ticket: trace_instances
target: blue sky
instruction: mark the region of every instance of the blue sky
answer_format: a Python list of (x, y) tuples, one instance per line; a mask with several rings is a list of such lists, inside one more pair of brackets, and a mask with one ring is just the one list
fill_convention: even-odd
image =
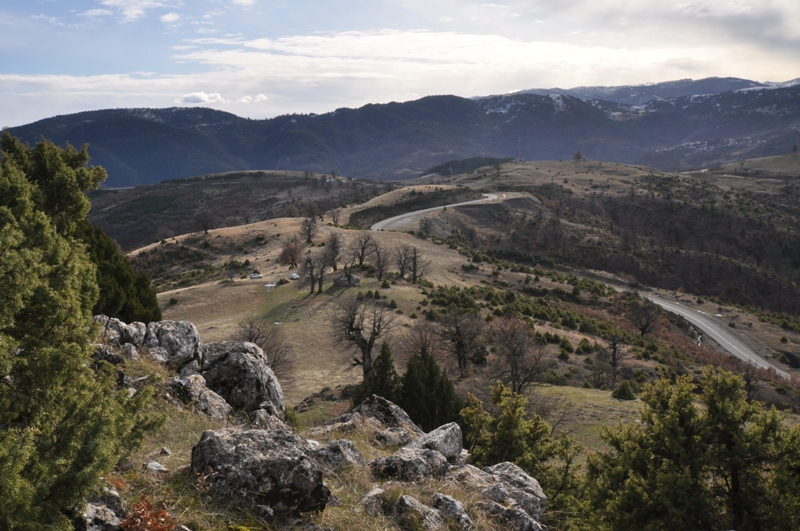
[(800, 77), (800, 5), (797, 0), (511, 0), (495, 3), (466, 0), (277, 1), (263, 0), (0, 0), (0, 126), (15, 126), (59, 114), (114, 107), (159, 107), (203, 105), (258, 119), (293, 112), (325, 112), (341, 107), (415, 99), (429, 94), (485, 95), (531, 88), (632, 84), (714, 76), (733, 76), (764, 81), (784, 81)]

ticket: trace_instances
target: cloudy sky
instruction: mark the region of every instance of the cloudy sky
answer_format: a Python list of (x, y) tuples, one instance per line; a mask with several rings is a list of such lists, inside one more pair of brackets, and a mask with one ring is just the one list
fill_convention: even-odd
[(794, 0), (510, 0), (491, 3), (469, 0), (70, 0), (0, 0), (0, 127), (19, 125), (59, 114), (115, 107), (159, 107), (204, 105), (257, 119), (293, 112), (325, 112), (341, 107), (415, 99), (429, 94), (486, 95), (530, 88), (631, 84), (713, 76), (732, 76), (765, 81), (784, 81), (800, 77), (800, 1)]

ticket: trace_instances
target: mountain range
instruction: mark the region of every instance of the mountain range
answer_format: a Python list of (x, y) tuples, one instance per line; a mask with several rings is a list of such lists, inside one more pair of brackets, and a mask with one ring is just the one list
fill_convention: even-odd
[(800, 82), (766, 84), (734, 78), (711, 78), (697, 81), (686, 80), (649, 85), (520, 91), (510, 94), (467, 99), (455, 96), (431, 96), (403, 103), (371, 104), (355, 109), (343, 108), (324, 114), (285, 115), (265, 120), (253, 120), (206, 108), (126, 109), (101, 110), (54, 117), (11, 129), (11, 133), (30, 143), (43, 137), (56, 143), (89, 144), (93, 163), (105, 166), (109, 173), (106, 187), (124, 187), (204, 174), (253, 169), (306, 170), (382, 180), (416, 177), (430, 167), (450, 160), (479, 156), (510, 157), (531, 160), (571, 158), (578, 150), (585, 158), (646, 165), (669, 171), (706, 167), (756, 157), (787, 153), (800, 142)]

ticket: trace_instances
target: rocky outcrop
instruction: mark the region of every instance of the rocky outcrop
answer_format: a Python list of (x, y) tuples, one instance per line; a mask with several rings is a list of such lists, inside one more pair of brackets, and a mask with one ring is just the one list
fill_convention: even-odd
[(498, 482), (482, 492), (486, 497), (494, 501), (508, 505), (513, 502), (517, 505), (535, 520), (540, 520), (546, 506), (546, 497), (537, 480), (531, 477), (515, 464), (504, 462), (483, 469), (488, 473)]
[(73, 522), (76, 531), (117, 531), (121, 530), (121, 525), (123, 521), (127, 516), (126, 512), (123, 507), (121, 498), (117, 491), (109, 488), (106, 492), (99, 496), (93, 497), (88, 501), (85, 509)]
[(446, 458), (438, 451), (426, 449), (403, 447), (393, 455), (372, 460), (369, 464), (373, 474), (379, 478), (396, 479), (402, 481), (417, 481), (427, 478), (443, 478), (449, 467)]
[(326, 422), (321, 426), (308, 431), (312, 436), (319, 437), (337, 432), (346, 433), (362, 427), (372, 430), (371, 443), (382, 446), (392, 446), (408, 443), (425, 433), (411, 420), (403, 409), (385, 398), (373, 395), (352, 411)]
[(475, 525), (473, 521), (469, 516), (460, 502), (450, 496), (439, 493), (433, 495), (433, 501), (432, 506), (439, 511), (442, 516), (452, 521), (459, 530), (464, 531), (470, 531), (475, 529)]
[(209, 474), (207, 480), (211, 495), (245, 504), (255, 508), (263, 505), (276, 514), (294, 514), (323, 510), (331, 497), (331, 493), (323, 483), (322, 471), (309, 455), (309, 449), (306, 441), (287, 430), (274, 430), (230, 428), (216, 431), (206, 431), (199, 442), (192, 450), (191, 469), (194, 474)]
[(232, 408), (223, 398), (213, 391), (207, 388), (205, 379), (199, 375), (192, 375), (184, 378), (173, 378), (169, 380), (169, 386), (174, 396), (180, 399), (184, 402), (193, 406), (195, 410), (215, 420), (224, 420), (229, 418), (232, 412)]
[(151, 358), (164, 363), (173, 368), (178, 369), (194, 361), (202, 365), (203, 353), (203, 343), (196, 328), (190, 321), (161, 321), (149, 323), (142, 345), (147, 348)]
[(492, 501), (479, 503), (478, 506), (484, 513), (501, 521), (506, 524), (514, 531), (547, 531), (547, 529), (523, 510), (515, 507), (508, 507)]
[(257, 345), (250, 343), (221, 342), (206, 345), (201, 375), (206, 379), (208, 387), (223, 397), (234, 409), (250, 413), (261, 409), (283, 420), (285, 413), (285, 405), (282, 389), (274, 373), (269, 366), (267, 357)]
[(364, 466), (368, 463), (361, 453), (357, 450), (352, 442), (348, 440), (335, 440), (328, 442), (313, 450), (313, 454), (318, 463), (325, 469), (332, 472), (344, 466), (355, 467), (360, 466)]
[(94, 317), (94, 321), (101, 325), (100, 340), (104, 343), (115, 346), (121, 346), (125, 344), (131, 344), (137, 347), (143, 346), (147, 332), (147, 328), (144, 323), (138, 322), (127, 324), (116, 318), (109, 317), (104, 315), (99, 315)]
[(408, 445), (408, 448), (414, 448), (434, 450), (440, 453), (451, 462), (460, 456), (463, 448), (462, 437), (462, 431), (459, 425), (455, 423), (448, 423), (416, 439)]
[(407, 495), (402, 495), (398, 502), (398, 511), (400, 514), (401, 522), (405, 521), (407, 527), (411, 527), (428, 531), (435, 531), (443, 528), (444, 523), (438, 511), (423, 504), (416, 499)]

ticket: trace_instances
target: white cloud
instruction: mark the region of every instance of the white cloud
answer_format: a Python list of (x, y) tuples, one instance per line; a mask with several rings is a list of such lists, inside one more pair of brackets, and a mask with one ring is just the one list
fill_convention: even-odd
[(91, 9), (81, 13), (81, 16), (93, 18), (94, 17), (98, 17), (114, 15), (112, 11), (107, 9), (101, 9), (97, 8), (95, 9)]
[(222, 97), (220, 93), (215, 93), (195, 92), (193, 93), (187, 94), (175, 100), (176, 104), (201, 104), (224, 103), (228, 102)]
[(159, 17), (161, 22), (167, 24), (174, 24), (179, 22), (182, 18), (180, 14), (173, 12), (171, 12), (166, 14)]
[(37, 20), (43, 21), (55, 26), (63, 26), (64, 24), (58, 18), (54, 17), (47, 16), (43, 14), (34, 15), (30, 18)]
[(247, 7), (248, 6), (254, 5), (256, 2), (256, 0), (232, 0), (232, 3), (238, 5)]
[(165, 7), (165, 4), (158, 0), (100, 0), (100, 4), (113, 9), (121, 15), (123, 20), (127, 22), (134, 21), (145, 15), (148, 11), (156, 8)]

